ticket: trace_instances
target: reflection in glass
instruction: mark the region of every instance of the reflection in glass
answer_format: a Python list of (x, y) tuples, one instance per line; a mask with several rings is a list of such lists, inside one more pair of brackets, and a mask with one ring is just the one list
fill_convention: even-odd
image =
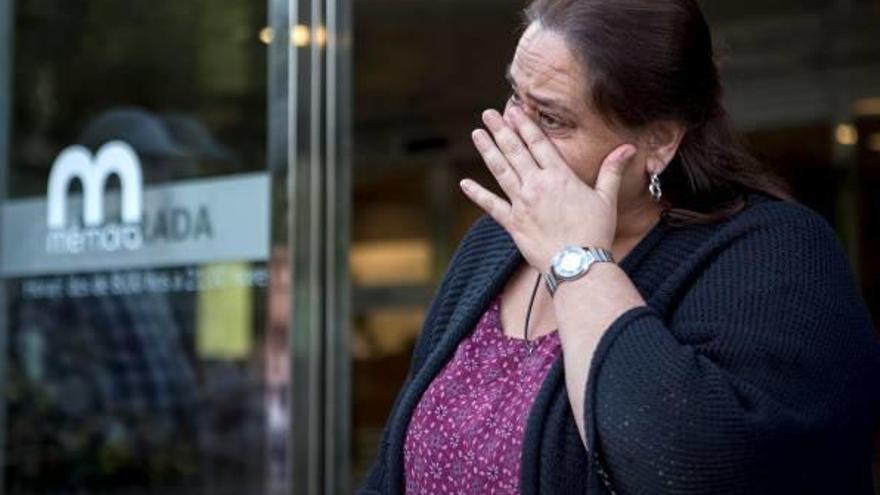
[[(273, 486), (285, 486), (285, 445), (272, 442), (286, 436), (286, 314), (268, 315), (267, 297), (285, 297), (284, 287), (270, 286), (270, 272), (286, 276), (276, 261), (230, 260), (220, 262), (158, 267), (142, 266), (65, 274), (48, 273), (5, 279), (6, 355), (4, 493), (264, 493)], [(127, 142), (139, 157), (145, 187), (266, 170), (266, 45), (257, 37), (267, 18), (265, 3), (238, 0), (121, 2), (106, 0), (58, 1), (16, 3), (12, 24), (14, 64), (10, 155), (3, 157), (9, 198), (45, 198), (50, 166), (61, 151), (76, 143), (94, 152), (111, 140)], [(144, 235), (164, 236), (171, 247), (199, 233), (198, 214), (170, 209), (166, 217), (143, 218)], [(110, 174), (107, 185), (107, 222), (118, 222), (120, 178)], [(68, 207), (69, 225), (82, 225), (82, 207)], [(70, 182), (71, 198), (83, 192), (80, 179)], [(230, 198), (226, 201), (258, 201), (266, 198)]]

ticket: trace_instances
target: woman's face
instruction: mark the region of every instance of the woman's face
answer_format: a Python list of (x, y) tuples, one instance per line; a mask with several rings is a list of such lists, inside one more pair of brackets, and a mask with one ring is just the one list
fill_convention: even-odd
[(588, 185), (594, 187), (600, 166), (608, 154), (621, 144), (629, 143), (635, 145), (639, 151), (630, 161), (625, 170), (618, 199), (620, 205), (643, 196), (647, 189), (647, 179), (641, 146), (635, 134), (611, 129), (589, 103), (586, 68), (575, 58), (562, 37), (533, 23), (521, 37), (507, 75), (512, 90), (505, 108), (505, 118), (510, 122), (508, 113), (511, 106), (518, 106), (541, 127), (574, 172)]

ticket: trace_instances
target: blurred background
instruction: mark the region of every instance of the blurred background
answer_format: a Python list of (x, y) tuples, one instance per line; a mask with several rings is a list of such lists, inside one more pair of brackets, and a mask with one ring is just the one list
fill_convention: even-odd
[[(138, 152), (147, 189), (262, 174), (270, 184), (262, 195), (220, 198), (228, 203), (265, 202), (271, 230), (263, 256), (170, 264), (149, 262), (72, 272), (93, 282), (83, 291), (68, 273), (5, 273), (0, 296), (0, 362), (3, 374), (2, 493), (350, 493), (373, 460), (384, 423), (404, 377), (425, 310), (456, 245), (480, 212), (460, 192), (456, 182), (465, 175), (492, 184), (468, 137), (484, 108), (501, 108), (509, 90), (503, 74), (521, 32), (521, 3), (507, 0), (267, 0), (149, 0), (0, 0), (0, 188), (5, 206), (45, 196), (50, 169), (60, 151), (76, 143), (94, 151), (108, 140), (124, 140)], [(876, 322), (880, 316), (880, 104), (880, 2), (873, 0), (702, 0), (721, 62), (728, 109), (753, 152), (789, 180), (798, 199), (824, 216), (838, 233)], [(117, 291), (100, 288), (104, 281), (138, 279)], [(160, 291), (143, 280), (174, 280)], [(255, 220), (242, 218), (222, 224), (234, 227)], [(70, 195), (82, 194), (82, 185), (74, 180)], [(18, 233), (1, 232), (8, 247)], [(109, 190), (121, 188), (111, 177)]]

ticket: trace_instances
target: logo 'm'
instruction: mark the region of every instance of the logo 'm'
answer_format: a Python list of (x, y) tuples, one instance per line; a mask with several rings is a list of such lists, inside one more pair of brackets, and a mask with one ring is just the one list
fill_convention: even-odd
[(82, 184), (83, 194), (83, 222), (85, 227), (95, 227), (104, 223), (104, 194), (107, 180), (112, 173), (118, 175), (121, 185), (121, 218), (124, 223), (137, 223), (141, 221), (142, 211), (142, 172), (139, 160), (132, 147), (121, 141), (112, 141), (103, 145), (93, 157), (87, 148), (77, 145), (69, 147), (62, 151), (54, 162), (49, 176), (48, 191), (48, 209), (47, 222), (50, 229), (65, 229), (67, 218), (67, 196), (70, 183), (74, 178), (79, 178)]

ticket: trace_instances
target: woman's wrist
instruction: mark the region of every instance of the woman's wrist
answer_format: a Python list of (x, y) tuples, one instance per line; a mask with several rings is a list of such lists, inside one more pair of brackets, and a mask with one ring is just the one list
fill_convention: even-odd
[[(565, 318), (570, 310), (587, 313), (600, 320), (608, 320), (606, 327), (615, 319), (630, 309), (644, 305), (645, 301), (624, 271), (616, 263), (604, 262), (599, 262), (593, 264), (585, 275), (575, 280), (567, 281), (558, 287), (556, 293), (552, 299), (558, 318)], [(567, 327), (561, 324), (560, 328)]]

